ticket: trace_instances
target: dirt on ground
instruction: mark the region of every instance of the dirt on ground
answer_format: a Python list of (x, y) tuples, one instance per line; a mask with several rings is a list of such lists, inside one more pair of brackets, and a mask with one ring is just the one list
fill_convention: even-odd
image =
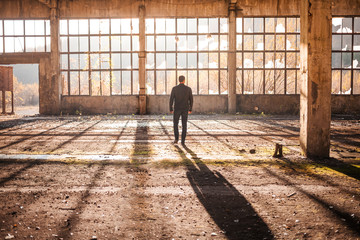
[[(38, 116), (0, 116), (0, 239), (256, 239), (360, 239), (360, 118), (355, 116), (334, 116), (331, 126), (331, 146), (330, 159), (307, 159), (301, 153), (299, 142), (299, 116), (237, 115), (193, 115), (189, 117), (186, 145), (173, 144), (172, 115), (142, 116), (108, 116), (60, 116), (56, 117)], [(273, 157), (276, 142), (283, 146), (283, 156)]]

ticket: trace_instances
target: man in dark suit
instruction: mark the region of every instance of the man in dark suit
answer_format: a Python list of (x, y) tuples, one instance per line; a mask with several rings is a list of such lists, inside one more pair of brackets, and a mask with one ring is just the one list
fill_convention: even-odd
[[(193, 102), (193, 97), (191, 88), (185, 85), (185, 76), (179, 76), (179, 80), (180, 84), (174, 87), (173, 87), (170, 98), (170, 112), (175, 114), (173, 116), (174, 131), (175, 139), (174, 143), (176, 144), (179, 139), (179, 132), (178, 127), (180, 115), (182, 120), (182, 129), (181, 144), (185, 145), (185, 141), (187, 129), (187, 124), (188, 114), (191, 114), (192, 110)], [(174, 104), (174, 109), (172, 108)], [(175, 100), (175, 105), (174, 103)]]

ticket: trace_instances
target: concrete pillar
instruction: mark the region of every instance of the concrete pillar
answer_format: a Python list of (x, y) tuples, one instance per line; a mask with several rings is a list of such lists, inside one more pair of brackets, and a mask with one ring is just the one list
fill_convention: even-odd
[(228, 113), (232, 114), (236, 113), (236, 0), (232, 0), (229, 5), (229, 36), (228, 34), (229, 40), (228, 63)]
[(47, 99), (42, 99), (45, 101), (50, 101), (52, 104), (45, 104), (50, 107), (46, 109), (41, 109), (41, 103), (40, 106), (40, 113), (53, 114), (60, 114), (60, 87), (61, 89), (60, 82), (60, 61), (59, 38), (59, 23), (58, 0), (51, 0), (50, 5), (50, 15), (51, 37), (51, 51), (50, 62), (51, 60), (50, 78), (48, 84), (49, 90)]
[(331, 6), (332, 0), (301, 0), (301, 10), (300, 19), (301, 23), (300, 58), (301, 64), (300, 68), (301, 74), (300, 113), (300, 144), (304, 154), (308, 157), (328, 157), (330, 150), (330, 133), (331, 111), (331, 45), (332, 41)]
[(140, 5), (139, 10), (139, 43), (140, 47), (139, 56), (139, 88), (140, 86), (139, 95), (139, 112), (141, 115), (146, 114), (146, 90), (145, 85), (146, 75), (145, 66), (146, 62), (145, 41), (145, 7), (144, 5)]

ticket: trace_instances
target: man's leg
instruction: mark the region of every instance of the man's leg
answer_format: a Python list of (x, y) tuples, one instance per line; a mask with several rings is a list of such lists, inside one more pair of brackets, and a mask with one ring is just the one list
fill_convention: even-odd
[(178, 128), (179, 120), (181, 112), (177, 111), (174, 111), (173, 118), (173, 123), (174, 131), (175, 141), (178, 141), (179, 137), (179, 132)]
[(187, 131), (187, 123), (188, 115), (188, 111), (183, 111), (181, 112), (182, 126), (182, 132), (181, 143), (184, 144), (185, 142), (186, 135)]

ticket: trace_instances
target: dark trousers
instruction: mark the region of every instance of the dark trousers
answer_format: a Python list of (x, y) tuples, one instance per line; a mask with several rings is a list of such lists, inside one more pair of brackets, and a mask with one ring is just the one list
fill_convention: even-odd
[(173, 117), (174, 131), (175, 140), (178, 140), (179, 138), (179, 133), (178, 126), (180, 117), (181, 115), (182, 125), (182, 131), (181, 142), (184, 143), (185, 141), (187, 129), (187, 123), (188, 115), (188, 111), (176, 111), (175, 109)]

